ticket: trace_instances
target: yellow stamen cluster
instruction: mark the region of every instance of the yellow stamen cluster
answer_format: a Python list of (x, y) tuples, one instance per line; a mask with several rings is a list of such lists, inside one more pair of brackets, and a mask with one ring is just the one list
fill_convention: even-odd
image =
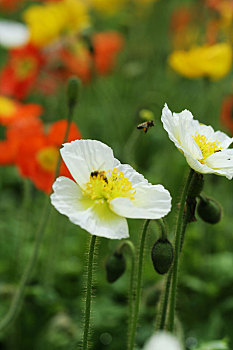
[(55, 171), (59, 155), (59, 152), (57, 148), (52, 146), (48, 146), (50, 147), (46, 147), (40, 150), (37, 155), (37, 160), (42, 168), (46, 171)]
[(202, 158), (200, 161), (201, 163), (205, 163), (204, 162), (209, 156), (218, 151), (221, 150), (221, 147), (219, 147), (219, 142), (210, 142), (205, 135), (196, 134), (194, 137), (195, 142), (196, 142), (200, 149), (202, 153)]
[(111, 171), (106, 172), (104, 171), (93, 171), (90, 176), (90, 181), (86, 185), (85, 194), (93, 200), (101, 202), (107, 201), (111, 201), (113, 199), (117, 197), (126, 197), (132, 200), (136, 191), (133, 189), (132, 184), (127, 177), (125, 177), (123, 172), (119, 172), (119, 171), (116, 167)]
[(1, 117), (10, 117), (16, 112), (16, 108), (15, 104), (12, 100), (7, 98), (3, 96), (0, 96), (0, 113)]

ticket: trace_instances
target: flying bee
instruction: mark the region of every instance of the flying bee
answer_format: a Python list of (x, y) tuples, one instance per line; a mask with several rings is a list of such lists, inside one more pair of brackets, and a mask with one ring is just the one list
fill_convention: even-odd
[(152, 127), (154, 126), (154, 122), (152, 119), (151, 121), (147, 121), (142, 123), (138, 125), (137, 124), (137, 129), (143, 129), (145, 133), (147, 132), (148, 128)]
[(104, 171), (93, 171), (90, 176), (93, 178), (95, 178), (99, 175), (100, 178), (103, 179), (108, 185), (108, 180), (106, 176)]

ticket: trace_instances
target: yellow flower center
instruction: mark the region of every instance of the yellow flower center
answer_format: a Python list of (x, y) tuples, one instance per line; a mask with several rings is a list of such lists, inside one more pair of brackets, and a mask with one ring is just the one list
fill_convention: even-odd
[(36, 60), (30, 57), (22, 59), (21, 60), (17, 60), (15, 64), (16, 68), (17, 75), (19, 79), (25, 79), (31, 72), (35, 70), (36, 66)]
[(90, 176), (90, 181), (86, 185), (85, 194), (93, 200), (103, 203), (105, 201), (110, 201), (117, 197), (126, 197), (130, 199), (134, 199), (134, 195), (137, 191), (133, 189), (132, 184), (127, 177), (125, 177), (123, 172), (119, 172), (119, 171), (116, 167), (111, 171), (106, 172), (104, 171), (93, 171)]
[(7, 97), (0, 96), (0, 113), (1, 117), (10, 117), (15, 113), (16, 109), (15, 103), (10, 100), (12, 99), (5, 98)]
[(202, 158), (200, 161), (201, 163), (205, 163), (204, 162), (209, 156), (218, 151), (221, 150), (221, 147), (219, 147), (219, 142), (210, 142), (205, 135), (196, 134), (194, 137), (195, 142), (196, 142), (200, 149), (202, 153)]
[(37, 155), (37, 159), (41, 167), (46, 171), (55, 171), (58, 159), (59, 153), (56, 147), (50, 146), (40, 150)]

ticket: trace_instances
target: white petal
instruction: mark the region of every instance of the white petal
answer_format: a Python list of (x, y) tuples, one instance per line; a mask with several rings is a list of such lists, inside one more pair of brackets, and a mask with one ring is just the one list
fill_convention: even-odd
[(213, 169), (209, 167), (205, 164), (200, 163), (200, 161), (194, 158), (189, 154), (188, 153), (184, 153), (185, 157), (187, 161), (187, 162), (191, 168), (200, 173), (206, 174), (209, 173), (214, 173), (214, 171)]
[(205, 124), (200, 124), (198, 123), (196, 130), (196, 134), (198, 134), (206, 136), (207, 139), (211, 139), (214, 135), (214, 130), (211, 126), (203, 125)]
[(125, 178), (126, 176), (133, 185), (140, 183), (148, 183), (148, 180), (144, 178), (144, 176), (139, 173), (129, 165), (127, 164), (119, 164), (119, 165), (115, 167), (118, 168), (119, 172), (123, 171)]
[(130, 218), (157, 219), (158, 219), (166, 215), (171, 209), (171, 197), (168, 191), (161, 185), (153, 185), (144, 183), (144, 184), (141, 183), (134, 187), (136, 190), (135, 199), (131, 200), (126, 197), (120, 197), (113, 199), (110, 203), (110, 208), (118, 215)]
[(194, 140), (192, 136), (195, 135), (195, 131), (196, 121), (193, 120), (192, 112), (185, 110), (180, 113), (174, 113), (172, 116), (172, 112), (168, 108), (166, 104), (162, 112), (162, 121), (164, 129), (168, 132), (168, 136), (182, 152), (187, 152), (191, 154), (195, 158), (201, 158), (202, 156), (201, 152), (199, 148)]
[(215, 173), (221, 175), (225, 176), (229, 179), (232, 179), (233, 175), (233, 149), (228, 149), (221, 151), (213, 154), (206, 159), (206, 163), (208, 167), (212, 168)]
[(61, 154), (63, 159), (71, 174), (77, 183), (84, 189), (86, 183), (90, 180), (90, 176), (91, 172), (95, 170), (106, 171), (111, 170), (114, 166), (115, 161), (112, 149), (106, 145), (99, 141), (93, 140), (78, 140), (68, 143), (64, 144), (61, 150)]
[(28, 42), (29, 38), (29, 32), (27, 27), (23, 24), (18, 22), (5, 20), (1, 20), (0, 23), (0, 44), (8, 48), (21, 46), (26, 44)]
[(176, 146), (177, 147), (183, 151), (183, 149), (180, 143), (180, 138), (179, 121), (177, 117), (173, 117), (172, 113), (169, 109), (167, 105), (166, 103), (162, 111), (162, 115), (161, 119), (163, 124), (164, 129), (168, 132), (168, 137), (169, 135), (170, 140), (174, 142)]
[(54, 192), (51, 196), (51, 201), (55, 208), (61, 213), (67, 216), (71, 222), (81, 227), (93, 235), (114, 239), (126, 238), (129, 236), (127, 223), (126, 219), (115, 214), (111, 211), (106, 203), (102, 205), (98, 205), (90, 199), (84, 196), (79, 186), (73, 181), (65, 177), (59, 177), (53, 185)]
[(167, 332), (162, 331), (153, 335), (145, 345), (143, 349), (144, 350), (181, 350), (181, 346), (179, 343), (179, 342), (176, 337), (171, 334)]
[(233, 141), (233, 138), (230, 137), (224, 133), (220, 131), (216, 131), (218, 132), (215, 132), (210, 141), (216, 141), (214, 142), (219, 143), (219, 147), (221, 147), (221, 149), (225, 149), (228, 148)]

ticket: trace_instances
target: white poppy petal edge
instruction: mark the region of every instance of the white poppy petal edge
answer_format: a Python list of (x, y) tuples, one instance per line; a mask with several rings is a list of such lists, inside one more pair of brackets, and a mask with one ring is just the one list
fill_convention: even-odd
[(124, 217), (120, 217), (112, 212), (106, 206), (96, 208), (92, 201), (84, 197), (79, 186), (72, 180), (65, 177), (58, 177), (53, 186), (54, 193), (51, 196), (51, 201), (53, 205), (59, 212), (68, 217), (71, 222), (81, 227), (90, 233), (99, 236), (112, 239), (118, 239), (127, 238), (129, 235), (127, 221)]
[(200, 173), (206, 174), (211, 173), (232, 179), (233, 169), (233, 156), (226, 157), (227, 152), (231, 151), (227, 149), (233, 141), (233, 139), (220, 131), (216, 131), (210, 126), (204, 125), (193, 119), (192, 113), (186, 110), (180, 113), (172, 113), (166, 104), (163, 109), (161, 118), (164, 128), (167, 132), (170, 139), (175, 145), (184, 155), (190, 167)]

